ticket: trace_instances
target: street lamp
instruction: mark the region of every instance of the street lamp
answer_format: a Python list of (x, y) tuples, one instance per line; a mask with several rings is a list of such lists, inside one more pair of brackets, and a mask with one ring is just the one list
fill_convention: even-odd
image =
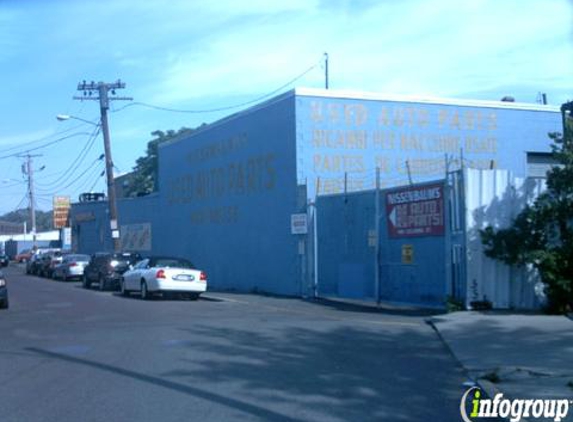
[(99, 122), (97, 123), (75, 116), (63, 114), (59, 114), (55, 117), (58, 121), (62, 121), (72, 119), (81, 121), (98, 127), (101, 125), (103, 132), (106, 172), (107, 186), (108, 202), (110, 221), (110, 226), (112, 237), (114, 251), (119, 251), (120, 247), (119, 242), (118, 219), (117, 205), (114, 179), (113, 174), (113, 165), (110, 142), (109, 129), (107, 122), (107, 115), (104, 108), (102, 106), (102, 116)]
[(99, 126), (100, 124), (99, 122), (97, 123), (75, 116), (64, 114), (58, 114), (55, 118), (59, 121), (63, 121), (72, 119), (81, 121), (95, 126)]

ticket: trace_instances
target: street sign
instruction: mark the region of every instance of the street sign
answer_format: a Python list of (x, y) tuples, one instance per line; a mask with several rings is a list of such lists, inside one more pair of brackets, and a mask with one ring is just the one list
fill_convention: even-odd
[(297, 214), (291, 214), (291, 234), (296, 235), (302, 235), (307, 234), (308, 230), (308, 226), (307, 215), (306, 213), (301, 213)]
[(443, 183), (404, 188), (394, 190), (387, 192), (385, 197), (388, 234), (391, 238), (425, 236), (442, 236), (444, 233), (444, 206)]

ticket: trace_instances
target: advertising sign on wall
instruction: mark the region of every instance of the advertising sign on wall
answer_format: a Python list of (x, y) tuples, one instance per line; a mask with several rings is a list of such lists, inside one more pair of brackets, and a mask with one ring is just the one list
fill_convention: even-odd
[(68, 219), (71, 202), (69, 196), (53, 196), (53, 226), (57, 229), (62, 228), (67, 226)]
[(386, 193), (386, 210), (387, 224), (389, 237), (396, 238), (405, 237), (428, 236), (439, 236), (444, 234), (444, 205), (443, 184), (432, 184), (422, 186), (410, 187), (393, 190)]
[(141, 224), (134, 224), (122, 225), (120, 230), (121, 236), (121, 244), (123, 249), (127, 251), (151, 251), (151, 223), (143, 223)]

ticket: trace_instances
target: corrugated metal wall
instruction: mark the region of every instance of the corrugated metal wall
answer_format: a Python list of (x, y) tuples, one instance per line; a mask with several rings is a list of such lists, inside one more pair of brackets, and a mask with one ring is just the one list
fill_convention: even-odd
[[(376, 300), (375, 259), (375, 249), (372, 241), (379, 241), (380, 249), (380, 278), (379, 299), (383, 301), (435, 306), (444, 306), (448, 290), (448, 274), (446, 274), (446, 250), (445, 235), (390, 238), (388, 230), (388, 218), (384, 205), (386, 190), (381, 190), (380, 195), (380, 224), (378, 238), (372, 238), (371, 233), (375, 227), (375, 207), (376, 195), (375, 191), (370, 191), (322, 196), (317, 197), (318, 221), (318, 289), (320, 296), (330, 296), (357, 299)], [(412, 262), (406, 263), (404, 259), (404, 246), (413, 252)], [(421, 184), (415, 187), (425, 186)]]
[(532, 273), (522, 269), (513, 268), (494, 260), (487, 258), (484, 254), (479, 231), (490, 225), (496, 228), (507, 228), (525, 204), (530, 201), (544, 189), (543, 179), (526, 179), (514, 177), (511, 172), (503, 170), (486, 170), (466, 169), (463, 176), (465, 188), (466, 247), (467, 253), (467, 286), (466, 305), (470, 306), (471, 301), (490, 300), (495, 308), (537, 308), (540, 304), (540, 299), (536, 294), (536, 279)]

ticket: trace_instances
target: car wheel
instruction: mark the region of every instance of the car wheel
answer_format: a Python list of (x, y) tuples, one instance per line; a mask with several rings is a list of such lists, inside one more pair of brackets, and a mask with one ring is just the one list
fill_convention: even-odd
[(107, 286), (106, 285), (106, 281), (104, 276), (100, 274), (98, 281), (99, 281), (99, 290), (101, 291), (105, 291)]
[(88, 279), (86, 275), (84, 275), (82, 281), (82, 285), (85, 289), (89, 289), (91, 287), (91, 283)]
[(129, 291), (126, 288), (125, 284), (125, 280), (122, 278), (120, 281), (120, 289), (121, 293), (123, 296), (127, 296), (129, 295)]
[(189, 295), (189, 299), (193, 301), (195, 301), (199, 299), (200, 294), (198, 293), (190, 293)]
[(141, 284), (141, 297), (143, 300), (147, 300), (151, 299), (151, 296), (149, 291), (148, 290), (147, 284), (145, 280), (143, 280)]
[(0, 309), (8, 309), (9, 307), (9, 301), (7, 298), (6, 300), (0, 303)]

